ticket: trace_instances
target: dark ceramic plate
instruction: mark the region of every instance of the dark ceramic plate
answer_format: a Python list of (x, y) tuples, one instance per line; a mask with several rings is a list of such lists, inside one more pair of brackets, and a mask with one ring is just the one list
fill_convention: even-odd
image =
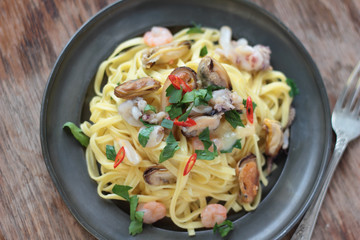
[[(296, 119), (291, 129), (289, 154), (278, 161), (279, 167), (269, 178), (270, 184), (264, 191), (263, 198), (258, 208), (254, 212), (233, 214), (229, 217), (234, 221), (234, 229), (228, 237), (232, 239), (277, 239), (283, 237), (294, 225), (306, 210), (318, 187), (330, 149), (331, 130), (329, 105), (325, 89), (318, 71), (312, 59), (298, 40), (281, 22), (265, 11), (252, 3), (232, 0), (227, 1), (215, 0), (148, 1), (138, 0), (118, 2), (101, 11), (84, 25), (69, 42), (58, 59), (50, 76), (43, 98), (41, 114), (41, 139), (44, 158), (52, 179), (65, 202), (76, 219), (94, 236), (101, 239), (126, 239), (131, 238), (128, 234), (129, 217), (125, 206), (111, 201), (101, 199), (96, 192), (96, 183), (89, 178), (85, 161), (84, 150), (68, 132), (62, 129), (62, 125), (69, 120), (78, 125), (88, 117), (88, 101), (93, 96), (92, 81), (100, 63), (109, 56), (118, 44), (125, 40), (142, 34), (155, 25), (166, 26), (173, 29), (188, 25), (193, 21), (209, 27), (219, 28), (223, 25), (228, 25), (233, 29), (234, 38), (244, 37), (252, 44), (259, 43), (270, 46), (272, 53), (271, 63), (274, 68), (284, 72), (289, 77), (295, 79), (300, 92), (293, 104), (297, 112)], [(187, 238), (187, 233), (176, 228), (168, 221), (164, 220), (152, 226), (145, 226), (143, 233), (134, 237), (140, 239), (172, 239)], [(195, 239), (221, 238), (210, 230), (198, 230)]]

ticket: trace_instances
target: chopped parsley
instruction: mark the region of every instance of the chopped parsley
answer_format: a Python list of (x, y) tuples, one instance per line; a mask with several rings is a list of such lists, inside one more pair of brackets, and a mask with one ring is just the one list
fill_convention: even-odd
[(135, 195), (130, 197), (128, 191), (133, 188), (131, 186), (121, 185), (115, 184), (112, 190), (114, 194), (115, 194), (122, 197), (128, 201), (130, 202), (130, 219), (131, 221), (129, 227), (129, 234), (134, 235), (135, 235), (142, 232), (143, 228), (142, 229), (143, 223), (143, 218), (144, 212), (142, 211), (136, 211), (136, 208), (138, 204), (138, 199), (137, 195)]
[(159, 157), (159, 163), (161, 163), (174, 156), (175, 152), (179, 149), (178, 143), (174, 137), (171, 131), (170, 133), (166, 140), (166, 144), (167, 144), (162, 151)]
[(139, 143), (144, 147), (146, 147), (148, 141), (151, 133), (154, 129), (154, 126), (149, 126), (151, 127), (147, 127), (143, 128), (139, 131), (138, 138)]
[(147, 104), (144, 110), (146, 112), (147, 111), (151, 111), (155, 113), (156, 113), (156, 109), (155, 106)]
[(233, 128), (237, 128), (235, 127), (240, 126), (244, 127), (244, 126), (241, 120), (240, 115), (236, 110), (231, 110), (226, 112), (225, 113), (225, 119), (230, 123)]
[(193, 26), (194, 27), (192, 27), (185, 33), (190, 34), (197, 33), (201, 33), (205, 32), (201, 29), (201, 24), (197, 24), (194, 22), (192, 22)]
[(289, 93), (290, 97), (294, 97), (295, 95), (299, 94), (299, 90), (296, 85), (293, 79), (289, 78), (288, 79), (287, 77), (286, 82), (291, 89), (290, 89)]
[(182, 86), (180, 89), (176, 89), (172, 84), (166, 89), (166, 96), (169, 97), (169, 102), (173, 104), (175, 103), (179, 103), (182, 97), (182, 91), (183, 93)]
[(79, 142), (82, 146), (87, 147), (89, 143), (89, 137), (84, 134), (81, 129), (74, 124), (75, 123), (70, 122), (66, 122), (63, 126), (63, 128), (68, 127), (70, 130), (72, 134), (75, 138), (75, 139), (79, 141)]
[(116, 161), (115, 160), (116, 156), (116, 152), (114, 146), (108, 145), (106, 145), (106, 155), (108, 160)]
[(213, 229), (213, 231), (214, 235), (217, 231), (220, 233), (221, 237), (223, 237), (227, 236), (228, 233), (232, 230), (233, 230), (233, 224), (230, 220), (226, 220), (220, 224), (215, 223), (215, 225)]
[(179, 116), (183, 114), (182, 108), (181, 105), (177, 104), (172, 104), (174, 105), (170, 105), (165, 108), (165, 111), (168, 112), (170, 119), (174, 119)]
[(206, 45), (202, 48), (201, 47), (200, 53), (200, 57), (204, 57), (205, 56), (209, 53), (208, 52)]
[[(195, 150), (195, 152), (197, 155), (197, 159), (204, 160), (212, 160), (217, 156), (218, 156), (216, 144), (210, 140), (210, 132), (208, 127), (205, 129), (200, 133), (199, 138), (202, 142), (204, 146), (204, 150)], [(213, 152), (212, 152), (209, 150), (208, 150), (211, 146), (212, 144), (213, 146)]]
[(168, 129), (172, 129), (173, 125), (173, 121), (167, 119), (163, 119), (161, 123), (161, 126)]

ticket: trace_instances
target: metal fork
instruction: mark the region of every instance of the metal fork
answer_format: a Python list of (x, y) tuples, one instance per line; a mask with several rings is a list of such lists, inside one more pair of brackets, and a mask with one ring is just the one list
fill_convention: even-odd
[(360, 89), (360, 62), (359, 62), (349, 77), (348, 81), (337, 101), (332, 116), (332, 125), (337, 137), (333, 154), (324, 175), (324, 182), (320, 192), (308, 210), (293, 236), (292, 236), (291, 240), (310, 240), (320, 209), (328, 188), (331, 179), (341, 157), (349, 142), (360, 136), (360, 131), (360, 99), (359, 95)]

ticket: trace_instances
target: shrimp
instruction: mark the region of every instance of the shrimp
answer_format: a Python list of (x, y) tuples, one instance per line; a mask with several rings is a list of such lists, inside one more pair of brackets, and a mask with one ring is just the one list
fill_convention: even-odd
[(209, 205), (205, 207), (201, 214), (201, 221), (204, 226), (204, 227), (211, 228), (215, 226), (215, 223), (220, 224), (226, 220), (227, 216), (227, 210), (223, 205), (217, 204), (209, 204)]
[(172, 42), (173, 38), (173, 36), (171, 32), (166, 28), (162, 27), (158, 27), (154, 26), (155, 27), (152, 27), (151, 31), (146, 32), (144, 35), (144, 40), (145, 44), (151, 47), (153, 47), (166, 44)]
[(140, 203), (137, 208), (136, 210), (139, 211), (144, 211), (143, 222), (147, 224), (151, 224), (165, 217), (166, 215), (166, 209), (165, 205), (159, 202), (153, 201), (145, 203)]

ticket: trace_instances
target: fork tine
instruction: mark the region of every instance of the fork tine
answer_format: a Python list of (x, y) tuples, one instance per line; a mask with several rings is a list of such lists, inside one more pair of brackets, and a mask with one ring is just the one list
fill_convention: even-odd
[[(339, 96), (337, 101), (335, 105), (335, 109), (339, 109), (343, 108), (343, 105), (346, 109), (350, 110), (350, 105), (352, 104), (347, 105), (343, 103), (348, 100), (347, 96), (349, 95), (352, 89), (352, 85), (354, 85), (355, 74), (356, 75), (359, 73), (360, 69), (360, 61), (359, 61), (355, 68), (354, 68), (347, 81), (340, 95)], [(351, 98), (353, 98), (352, 96)]]
[[(357, 98), (359, 91), (359, 85), (360, 77), (358, 76), (360, 72), (360, 60), (350, 75), (346, 84), (346, 88), (347, 88), (345, 96), (351, 95), (346, 99), (345, 100), (345, 101), (350, 104), (346, 104), (344, 107), (350, 110), (353, 106)], [(355, 87), (357, 89), (354, 91)]]

